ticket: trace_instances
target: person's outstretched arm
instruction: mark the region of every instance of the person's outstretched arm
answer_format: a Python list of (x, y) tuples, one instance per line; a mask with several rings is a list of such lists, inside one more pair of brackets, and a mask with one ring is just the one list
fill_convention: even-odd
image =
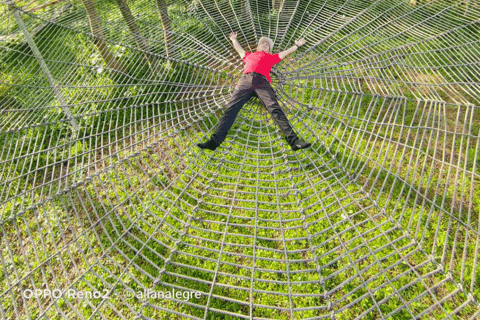
[(241, 46), (237, 40), (237, 36), (236, 32), (232, 32), (230, 35), (230, 38), (236, 51), (237, 51), (241, 58), (243, 59), (245, 55), (245, 51)]
[(288, 49), (279, 53), (279, 58), (283, 60), (286, 56), (297, 50), (301, 45), (305, 44), (306, 41), (302, 38), (295, 41), (295, 45)]

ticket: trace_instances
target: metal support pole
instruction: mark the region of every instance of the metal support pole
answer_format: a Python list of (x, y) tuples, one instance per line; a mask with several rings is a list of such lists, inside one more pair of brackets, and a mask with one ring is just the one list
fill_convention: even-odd
[(42, 70), (47, 77), (51, 87), (52, 87), (60, 103), (61, 107), (67, 118), (70, 122), (72, 126), (73, 131), (78, 131), (79, 127), (72, 115), (69, 108), (66, 103), (62, 93), (57, 86), (54, 79), (49, 70), (38, 48), (29, 33), (17, 9), (13, 0), (5, 0), (5, 2), (9, 8), (12, 12), (18, 25), (22, 31), (32, 51), (39, 63)]

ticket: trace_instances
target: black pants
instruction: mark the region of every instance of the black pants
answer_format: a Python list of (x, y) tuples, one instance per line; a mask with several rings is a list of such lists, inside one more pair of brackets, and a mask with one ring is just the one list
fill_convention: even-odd
[(254, 92), (265, 106), (273, 119), (283, 133), (288, 143), (291, 145), (295, 142), (297, 136), (290, 124), (284, 113), (281, 109), (276, 98), (274, 91), (265, 76), (254, 72), (251, 73), (243, 74), (234, 91), (229, 104), (223, 116), (219, 122), (216, 132), (212, 135), (212, 139), (218, 144), (220, 144), (224, 141), (229, 130), (232, 126), (236, 118), (238, 113), (243, 106), (249, 99)]

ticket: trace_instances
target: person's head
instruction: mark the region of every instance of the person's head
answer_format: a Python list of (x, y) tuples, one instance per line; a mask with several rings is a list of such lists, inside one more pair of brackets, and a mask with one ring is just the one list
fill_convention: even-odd
[(273, 49), (273, 42), (270, 38), (266, 37), (261, 37), (259, 40), (257, 48), (257, 51), (262, 51), (266, 52), (271, 53)]

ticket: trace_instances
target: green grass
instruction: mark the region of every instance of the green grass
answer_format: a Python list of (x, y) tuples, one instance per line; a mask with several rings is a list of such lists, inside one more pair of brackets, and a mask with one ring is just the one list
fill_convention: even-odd
[[(233, 189), (221, 184), (238, 180), (245, 185), (249, 178), (257, 179), (258, 173), (244, 174), (240, 177), (226, 165), (217, 169), (216, 160), (188, 149), (189, 130), (171, 140), (179, 149), (188, 152), (182, 156), (183, 163), (173, 161), (179, 156), (175, 150), (156, 150), (120, 165), (116, 171), (107, 171), (70, 195), (60, 196), (37, 212), (46, 218), (34, 223), (33, 212), (28, 211), (22, 233), (18, 234), (12, 224), (3, 225), (12, 252), (16, 253), (17, 261), (12, 261), (18, 269), (27, 268), (26, 261), (44, 261), (47, 253), (63, 242), (60, 235), (67, 235), (67, 242), (83, 231), (88, 231), (69, 245), (69, 253), (61, 251), (63, 261), (78, 261), (78, 270), (65, 283), (77, 278), (87, 266), (82, 260), (87, 256), (93, 264), (100, 256), (99, 265), (78, 280), (75, 288), (87, 290), (89, 284), (98, 290), (109, 288), (93, 271), (103, 278), (111, 278), (101, 266), (108, 268), (115, 276), (120, 276), (131, 259), (135, 265), (127, 269), (129, 274), (120, 278), (123, 283), (135, 290), (140, 290), (140, 284), (149, 288), (169, 256), (176, 263), (199, 267), (205, 271), (194, 270), (170, 264), (161, 278), (163, 282), (209, 293), (209, 286), (191, 280), (174, 277), (172, 273), (210, 281), (217, 266), (219, 243), (211, 241), (222, 241), (228, 214), (228, 209), (222, 212), (225, 216), (211, 215), (207, 210), (218, 211), (218, 205), (229, 205)], [(341, 250), (339, 239), (350, 248), (360, 247), (350, 254), (353, 259), (368, 257), (356, 265), (364, 280), (375, 279), (368, 286), (373, 290), (401, 273), (407, 273), (392, 284), (399, 289), (416, 279), (406, 261), (414, 266), (427, 261), (426, 255), (411, 246), (400, 251), (407, 259), (384, 274), (383, 279), (376, 279), (380, 271), (398, 262), (399, 255), (387, 257), (395, 247), (389, 245), (374, 256), (382, 260), (380, 264), (368, 253), (403, 235), (372, 206), (372, 200), (359, 193), (359, 186), (348, 182), (340, 170), (335, 177), (325, 178), (315, 169), (311, 175), (312, 188), (300, 175), (278, 174), (274, 183), (268, 169), (258, 177), (272, 182), (263, 184), (266, 188), (275, 185), (284, 193), (295, 186), (304, 198), (313, 197), (302, 204), (308, 228), (285, 231), (285, 238), (305, 236), (307, 231), (314, 236), (311, 245), (305, 241), (287, 241), (287, 250), (310, 249), (324, 243), (313, 252), (307, 250), (304, 255), (289, 255), (289, 259), (302, 259), (323, 256), (318, 262), (322, 277), (331, 277), (323, 283), (327, 291), (335, 290), (332, 302), (350, 293), (349, 298), (334, 307), (346, 320), (373, 305), (359, 278), (350, 278), (357, 273), (346, 256), (332, 264)], [(276, 192), (263, 192), (258, 197), (245, 193), (258, 187), (251, 185), (237, 194), (237, 203), (243, 210), (233, 210), (229, 223), (245, 224), (250, 227), (229, 227), (229, 233), (253, 236), (254, 221), (244, 218), (253, 217), (252, 209), (267, 210), (258, 212), (258, 218), (277, 219)], [(46, 222), (54, 226), (50, 234), (59, 238), (47, 241), (45, 255), (36, 259), (31, 253), (23, 258), (14, 244), (16, 239), (45, 240), (39, 228), (47, 228)], [(241, 301), (249, 301), (250, 281), (221, 276), (216, 279), (217, 283), (242, 287), (248, 290), (216, 288), (213, 293), (222, 296), (230, 296)], [(240, 268), (221, 264), (219, 272), (251, 278), (252, 260), (224, 254), (221, 261), (236, 263)], [(285, 275), (256, 271), (255, 289), (287, 292), (287, 287), (261, 282), (257, 280), (289, 281)], [(263, 259), (282, 259), (284, 254), (258, 249), (256, 267), (274, 270), (285, 270), (286, 264)], [(252, 239), (229, 235), (224, 242), (249, 245), (250, 249), (240, 250), (234, 246), (225, 246), (224, 251), (252, 256)], [(288, 298), (257, 293), (253, 297), (255, 303), (289, 308)], [(248, 314), (249, 306), (212, 299), (209, 307)], [(285, 210), (294, 210), (290, 215), (283, 214), (283, 219), (302, 218), (298, 207), (287, 203), (295, 203), (295, 196), (287, 195), (281, 202)], [(161, 302), (163, 307), (202, 317), (202, 310), (172, 302)], [(259, 308), (253, 313), (260, 317), (288, 318), (288, 313)], [(326, 305), (323, 298), (294, 298), (297, 306)], [(403, 299), (410, 299), (425, 291), (425, 286), (418, 284), (401, 292)], [(403, 304), (399, 297), (381, 305), (382, 313), (387, 314)], [(315, 271), (292, 276), (291, 281), (317, 281), (319, 276)], [(420, 312), (434, 301), (427, 295), (412, 307), (413, 312)], [(285, 246), (280, 242), (258, 240), (257, 246), (281, 250)], [(414, 224), (419, 206), (407, 198), (405, 215), (412, 214)], [(317, 286), (308, 285), (291, 288), (297, 293), (324, 292)], [(381, 229), (386, 234), (370, 242), (367, 249), (355, 236), (364, 231), (367, 242), (379, 234)], [(188, 220), (191, 226), (178, 247), (170, 237), (177, 238)], [(297, 263), (290, 264), (290, 271), (315, 269), (315, 265), (310, 262), (305, 265)], [(393, 212), (393, 202), (381, 194), (377, 201), (386, 207), (386, 212)], [(278, 232), (259, 229), (256, 237), (281, 238)], [(392, 287), (388, 286), (374, 293), (377, 301), (393, 293)], [(218, 174), (215, 183), (209, 183), (210, 174), (192, 179), (201, 167), (213, 175)], [(126, 315), (130, 313), (115, 295), (109, 301)], [(435, 293), (438, 300), (453, 289), (446, 283)], [(166, 314), (147, 306), (144, 312), (146, 316), (161, 317)], [(428, 263), (416, 272), (423, 274), (434, 271), (435, 265)], [(426, 278), (430, 286), (445, 277), (440, 273)], [(53, 281), (52, 275), (61, 280), (63, 267), (54, 269), (47, 281)], [(87, 316), (92, 308), (70, 301)], [(410, 244), (407, 237), (394, 244), (397, 250)], [(164, 153), (163, 163), (169, 164), (169, 173), (159, 168), (163, 165), (157, 160)], [(197, 201), (207, 186), (212, 189), (199, 205)], [(342, 232), (355, 223), (362, 223), (356, 232)], [(316, 316), (314, 311), (306, 311), (295, 314), (299, 317)], [(445, 309), (452, 311), (458, 304), (456, 296)], [(257, 165), (251, 157), (243, 164), (253, 168)], [(210, 261), (192, 257), (186, 254), (197, 254), (214, 260)], [(218, 251), (216, 253), (194, 248), (192, 244)], [(259, 221), (257, 225), (278, 227), (278, 223), (267, 223)], [(87, 228), (107, 214), (102, 223), (93, 228)], [(355, 308), (341, 308), (358, 298)], [(317, 160), (319, 165), (330, 158), (327, 154)], [(299, 226), (299, 222), (290, 222), (283, 227)], [(423, 248), (428, 248), (432, 238), (428, 236)], [(111, 313), (106, 306), (100, 311), (107, 316)], [(239, 200), (256, 200), (256, 204), (244, 203)], [(155, 289), (166, 290), (172, 287), (159, 285)], [(131, 300), (130, 305), (140, 307), (141, 303)], [(194, 303), (206, 305), (205, 297)], [(402, 197), (398, 183), (396, 197)], [(189, 220), (189, 214), (194, 214), (198, 220)], [(224, 191), (213, 191), (214, 187), (223, 187)], [(63, 307), (66, 312), (71, 309), (66, 302)], [(358, 203), (351, 203), (354, 193)], [(131, 233), (121, 236), (131, 226)], [(198, 205), (200, 210), (194, 213), (192, 209)], [(402, 311), (395, 316), (402, 320)], [(275, 158), (266, 163), (273, 166)], [(204, 240), (196, 240), (189, 236), (200, 237)], [(349, 277), (350, 282), (339, 287)], [(380, 229), (372, 229), (384, 222)], [(138, 257), (140, 252), (148, 260)], [(339, 179), (344, 185), (343, 189), (338, 183)], [(337, 201), (350, 194), (344, 201)], [(375, 311), (368, 316), (375, 318)], [(236, 131), (243, 130), (237, 124)], [(326, 151), (320, 147), (320, 155)], [(101, 301), (92, 301), (94, 306)], [(172, 181), (174, 186), (166, 187)], [(177, 253), (171, 254), (174, 247)]]

